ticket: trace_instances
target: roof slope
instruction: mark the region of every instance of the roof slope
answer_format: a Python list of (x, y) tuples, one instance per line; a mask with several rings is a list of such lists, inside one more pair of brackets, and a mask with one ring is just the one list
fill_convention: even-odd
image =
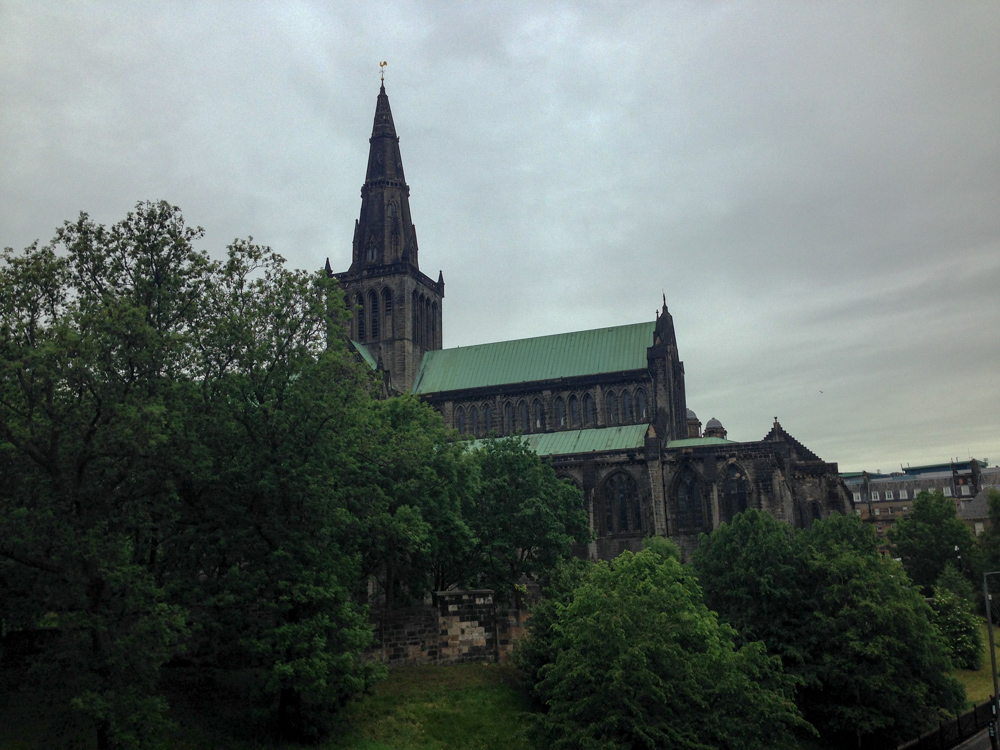
[(653, 344), (655, 321), (615, 327), (426, 352), (412, 390), (416, 394), (427, 394), (454, 390), (556, 379), (647, 368), (647, 348)]
[(368, 349), (361, 343), (351, 340), (350, 343), (360, 356), (365, 363), (373, 370), (376, 370), (378, 366), (376, 360)]
[[(533, 451), (542, 456), (563, 455), (644, 448), (646, 435), (649, 428), (647, 423), (613, 427), (558, 431), (550, 433), (528, 434), (523, 436)], [(483, 441), (472, 441), (472, 445), (480, 445)]]

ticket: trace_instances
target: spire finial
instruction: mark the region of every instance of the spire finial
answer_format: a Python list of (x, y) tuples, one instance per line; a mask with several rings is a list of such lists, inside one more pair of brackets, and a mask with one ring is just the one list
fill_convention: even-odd
[(387, 61), (382, 61), (379, 63), (380, 71), (380, 78), (384, 86), (384, 81), (385, 69), (387, 65)]

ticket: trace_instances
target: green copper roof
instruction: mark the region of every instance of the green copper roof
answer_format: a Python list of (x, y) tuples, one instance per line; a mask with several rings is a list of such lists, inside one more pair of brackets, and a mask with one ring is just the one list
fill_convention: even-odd
[(731, 441), (726, 439), (715, 437), (703, 437), (699, 438), (689, 438), (669, 441), (666, 446), (668, 449), (689, 448), (716, 445), (734, 444), (737, 441)]
[(640, 369), (647, 368), (647, 348), (653, 345), (654, 321), (622, 326), (426, 352), (412, 390), (416, 394), (427, 394), (461, 389), (502, 385)]
[[(574, 430), (537, 434), (531, 434), (523, 436), (530, 446), (539, 456), (562, 455), (632, 449), (639, 449), (644, 447), (648, 424), (637, 424), (624, 426), (590, 429)], [(472, 445), (480, 445), (482, 441), (472, 441)]]
[(377, 370), (377, 362), (368, 349), (362, 344), (351, 340), (351, 344), (360, 355), (365, 362), (373, 370)]

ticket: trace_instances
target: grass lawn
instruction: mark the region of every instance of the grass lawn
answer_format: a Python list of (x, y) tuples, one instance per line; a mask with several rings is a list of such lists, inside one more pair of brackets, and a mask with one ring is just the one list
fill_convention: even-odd
[(337, 739), (323, 746), (329, 750), (429, 750), (433, 749), (476, 750), (487, 747), (502, 750), (528, 750), (531, 746), (524, 735), (530, 721), (523, 713), (532, 710), (517, 673), (512, 667), (484, 664), (479, 665), (405, 667), (394, 669), (388, 679), (377, 686), (373, 695), (349, 707), (344, 716), (349, 729)]
[[(952, 673), (965, 687), (970, 706), (979, 704), (989, 699), (993, 692), (992, 668), (989, 653), (989, 643), (986, 622), (982, 621), (981, 626), (984, 645), (980, 669), (976, 671), (966, 670), (956, 670)], [(995, 622), (994, 627), (994, 637), (998, 647), (996, 651), (998, 664), (1000, 666), (1000, 628)]]
[[(339, 728), (326, 741), (313, 746), (279, 745), (255, 728), (254, 718), (245, 705), (208, 695), (204, 702), (197, 699), (207, 691), (180, 679), (168, 688), (173, 704), (173, 718), (178, 728), (167, 744), (178, 750), (272, 750), (310, 747), (314, 750), (476, 750), (488, 748), (499, 750), (531, 750), (526, 734), (531, 706), (518, 674), (512, 667), (486, 664), (478, 665), (403, 667), (390, 671), (388, 679), (376, 684), (373, 693), (345, 708)], [(32, 696), (18, 691), (6, 692), (0, 702), (0, 750), (39, 750), (51, 747), (93, 748), (93, 737), (56, 724), (55, 713)]]

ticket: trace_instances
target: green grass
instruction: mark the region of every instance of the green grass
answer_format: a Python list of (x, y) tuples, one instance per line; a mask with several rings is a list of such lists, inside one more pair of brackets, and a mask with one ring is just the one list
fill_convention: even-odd
[(530, 720), (523, 714), (531, 708), (517, 672), (509, 666), (479, 665), (404, 667), (393, 670), (388, 679), (377, 686), (373, 695), (349, 707), (343, 716), (350, 728), (341, 737), (323, 746), (329, 750), (430, 750), (434, 749), (475, 750), (490, 748), (501, 750), (528, 750), (531, 746), (524, 735)]
[[(992, 669), (989, 653), (989, 644), (987, 628), (984, 620), (981, 625), (984, 647), (982, 651), (981, 665), (979, 670), (956, 670), (951, 673), (965, 686), (968, 701), (970, 706), (980, 704), (988, 699), (993, 693)], [(1000, 629), (994, 624), (994, 639), (1000, 641)], [(998, 665), (1000, 665), (1000, 648), (996, 649)], [(1000, 646), (999, 641), (995, 646)]]
[[(531, 750), (526, 734), (531, 706), (518, 672), (509, 666), (485, 664), (477, 665), (402, 667), (390, 671), (388, 678), (377, 684), (371, 694), (343, 709), (338, 727), (326, 741), (309, 747), (315, 750), (452, 750)], [(211, 690), (175, 676), (167, 690), (177, 728), (168, 745), (179, 750), (267, 750), (301, 748), (308, 746), (275, 744), (259, 727), (252, 710), (240, 702), (224, 698), (230, 690)], [(0, 750), (28, 750), (69, 745), (69, 736), (56, 725), (55, 714), (29, 694), (16, 690), (0, 695)], [(74, 747), (92, 748), (92, 738), (87, 733), (73, 737)]]

